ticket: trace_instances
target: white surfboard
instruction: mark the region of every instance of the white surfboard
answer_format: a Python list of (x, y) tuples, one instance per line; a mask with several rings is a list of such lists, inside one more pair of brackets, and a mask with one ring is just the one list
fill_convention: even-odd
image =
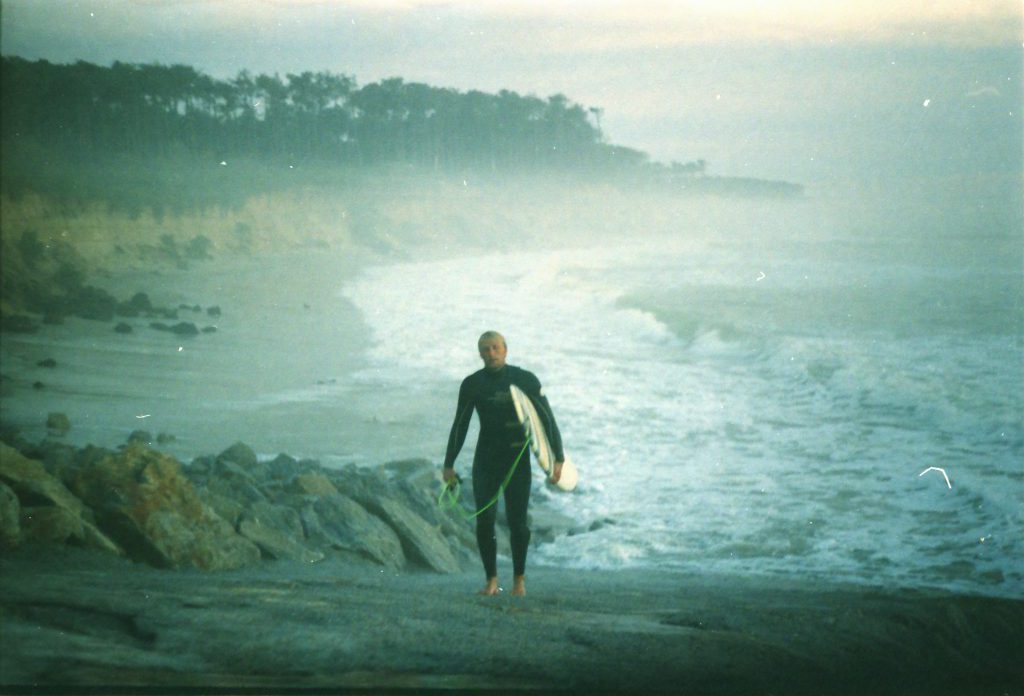
[[(510, 389), (517, 416), (524, 429), (525, 434), (530, 438), (530, 448), (543, 471), (549, 476), (556, 459), (541, 420), (530, 398), (517, 386), (511, 384)], [(572, 491), (578, 483), (578, 471), (566, 454), (559, 481), (554, 486), (563, 491)]]

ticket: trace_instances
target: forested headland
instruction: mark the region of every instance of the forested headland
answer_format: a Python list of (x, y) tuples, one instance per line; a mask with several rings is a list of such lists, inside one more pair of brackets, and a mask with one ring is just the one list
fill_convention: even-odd
[(602, 108), (580, 106), (561, 94), (544, 99), (505, 90), (493, 94), (436, 87), (395, 78), (360, 86), (352, 76), (320, 72), (280, 75), (242, 73), (223, 81), (184, 65), (113, 63), (109, 68), (88, 63), (61, 64), (4, 56), (0, 65), (0, 163), (2, 303), (8, 311), (42, 304), (29, 298), (80, 289), (82, 279), (128, 267), (159, 265), (183, 266), (219, 253), (246, 254), (305, 245), (327, 246), (377, 255), (407, 254), (422, 247), (488, 246), (496, 239), (579, 239), (631, 230), (678, 229), (678, 200), (691, 207), (711, 195), (718, 199), (791, 197), (802, 190), (796, 184), (710, 175), (706, 161), (658, 163), (641, 151), (609, 143), (601, 128)]
[[(115, 189), (131, 188), (111, 170), (138, 175), (132, 164), (140, 165), (144, 179), (153, 179), (166, 164), (176, 169), (189, 160), (231, 163), (256, 161), (303, 169), (349, 171), (395, 165), (446, 175), (560, 172), (588, 178), (648, 180), (677, 185), (682, 190), (703, 188), (719, 192), (792, 194), (800, 188), (781, 182), (709, 178), (707, 161), (655, 163), (642, 151), (608, 143), (600, 127), (601, 107), (584, 107), (559, 94), (543, 99), (506, 90), (491, 94), (473, 90), (465, 92), (392, 78), (358, 87), (354, 76), (324, 72), (278, 75), (240, 73), (233, 79), (219, 80), (185, 65), (113, 63), (109, 68), (82, 61), (70, 65), (3, 57), (1, 78), (4, 97), (0, 111), (0, 132), (5, 147), (3, 189), (8, 194), (40, 189), (66, 199), (100, 193), (88, 190), (100, 182), (88, 173), (93, 166), (102, 165), (109, 175), (101, 178), (109, 199)], [(194, 195), (167, 197), (171, 207), (202, 205), (217, 189), (202, 184)], [(124, 203), (158, 204), (152, 193), (123, 191)], [(257, 188), (275, 185), (273, 181), (248, 181)], [(52, 165), (40, 169), (40, 159)]]

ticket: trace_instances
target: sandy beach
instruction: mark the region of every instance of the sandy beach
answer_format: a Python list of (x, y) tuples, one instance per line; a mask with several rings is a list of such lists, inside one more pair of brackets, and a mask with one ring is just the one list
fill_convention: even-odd
[(1023, 602), (945, 594), (635, 571), (571, 572), (546, 567), (531, 573), (526, 598), (477, 596), (478, 572), (448, 575), (387, 571), (363, 563), (329, 560), (318, 564), (266, 563), (251, 569), (220, 573), (157, 570), (109, 556), (70, 549), (29, 548), (0, 559), (4, 625), (0, 688), (6, 693), (296, 693), (520, 692), (732, 694), (1024, 694)]

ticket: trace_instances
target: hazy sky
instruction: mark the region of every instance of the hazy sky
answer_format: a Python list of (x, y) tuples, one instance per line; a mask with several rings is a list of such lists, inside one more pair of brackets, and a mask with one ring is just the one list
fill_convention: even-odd
[(714, 173), (812, 181), (843, 175), (1017, 171), (1021, 168), (1022, 8), (1019, 0), (693, 0), (686, 2), (506, 1), (134, 0), (2, 0), (0, 43), (4, 54), (54, 61), (186, 63), (220, 78), (233, 77), (241, 70), (282, 74), (321, 69), (354, 76), (360, 85), (394, 76), (439, 86), (495, 92), (502, 89), (546, 97), (560, 92), (583, 106), (604, 108), (602, 125), (609, 141), (645, 150), (659, 161), (707, 159)]

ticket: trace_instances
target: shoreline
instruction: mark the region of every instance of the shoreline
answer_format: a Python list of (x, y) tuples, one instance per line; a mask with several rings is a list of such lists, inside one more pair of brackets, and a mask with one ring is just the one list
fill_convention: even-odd
[[(187, 462), (243, 439), (269, 457), (284, 451), (299, 457), (319, 457), (345, 438), (318, 437), (335, 421), (343, 431), (358, 430), (353, 422), (360, 414), (342, 404), (329, 404), (329, 414), (314, 408), (308, 417), (281, 418), (288, 406), (262, 403), (267, 395), (295, 390), (324, 391), (361, 367), (362, 354), (369, 340), (362, 315), (338, 292), (343, 282), (367, 266), (368, 260), (351, 257), (339, 250), (297, 249), (249, 259), (231, 257), (211, 260), (188, 270), (128, 271), (96, 281), (118, 297), (146, 291), (157, 306), (215, 306), (223, 313), (213, 318), (182, 309), (180, 318), (216, 324), (216, 333), (182, 337), (151, 329), (147, 318), (125, 320), (135, 329), (129, 335), (115, 333), (113, 323), (73, 317), (32, 334), (4, 334), (2, 383), (3, 424), (36, 441), (48, 438), (76, 446), (118, 447), (136, 429), (169, 435), (167, 441), (152, 445)], [(50, 412), (66, 413), (72, 427), (65, 433), (53, 433), (45, 425)], [(324, 346), (303, 360), (292, 360), (296, 346)], [(307, 443), (321, 450), (303, 451), (301, 445)], [(47, 358), (56, 364), (50, 368), (39, 366)], [(333, 283), (321, 279), (333, 269)]]
[(387, 571), (364, 563), (334, 559), (312, 564), (279, 561), (222, 573), (158, 570), (113, 557), (74, 549), (39, 548), (2, 555), (4, 648), (0, 664), (0, 687), (7, 693), (63, 693), (80, 691), (169, 689), (184, 693), (276, 693), (305, 689), (316, 693), (457, 691), (611, 693), (1024, 694), (1024, 652), (1018, 629), (1024, 622), (1024, 601), (909, 590), (883, 591), (830, 583), (764, 582), (757, 579), (654, 571), (570, 571), (542, 567), (530, 571), (526, 598), (477, 596), (479, 572), (439, 574)]

